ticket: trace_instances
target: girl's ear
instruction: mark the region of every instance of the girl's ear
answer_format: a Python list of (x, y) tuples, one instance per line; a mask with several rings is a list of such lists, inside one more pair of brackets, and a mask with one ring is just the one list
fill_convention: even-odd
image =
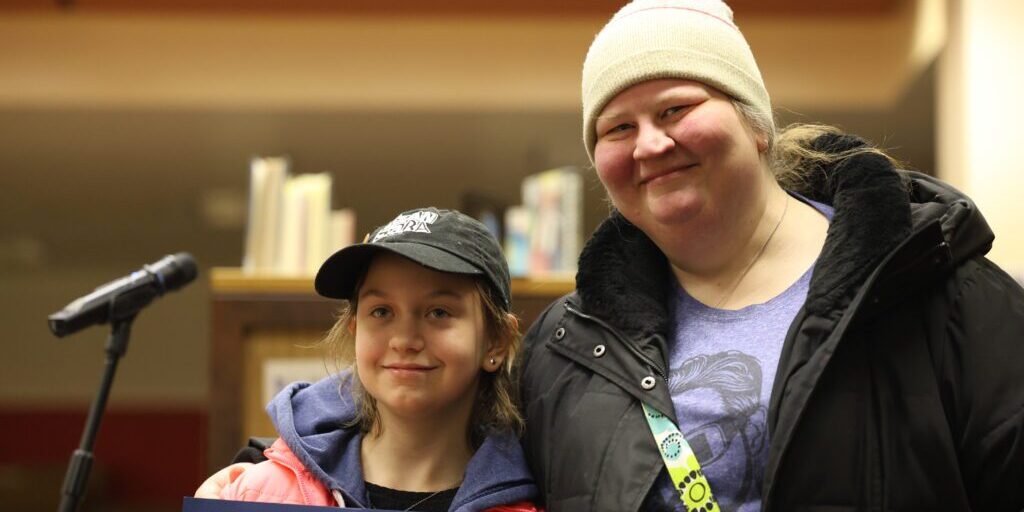
[[(483, 370), (492, 373), (496, 372), (502, 367), (508, 352), (512, 336), (507, 334), (492, 343), (491, 347), (485, 355), (482, 365)], [(518, 331), (518, 320), (515, 315), (507, 314), (510, 323), (510, 327), (513, 332)]]
[(350, 334), (354, 336), (356, 331), (356, 320), (357, 319), (353, 318), (349, 321), (347, 328)]

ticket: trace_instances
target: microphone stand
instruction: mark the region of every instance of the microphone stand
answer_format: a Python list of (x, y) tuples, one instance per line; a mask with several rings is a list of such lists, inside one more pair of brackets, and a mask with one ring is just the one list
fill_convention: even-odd
[(101, 384), (90, 410), (79, 448), (73, 452), (62, 488), (62, 498), (58, 512), (77, 512), (91, 470), (93, 459), (93, 447), (119, 360), (126, 352), (131, 327), (135, 314), (112, 322), (111, 332), (106, 345), (106, 364)]

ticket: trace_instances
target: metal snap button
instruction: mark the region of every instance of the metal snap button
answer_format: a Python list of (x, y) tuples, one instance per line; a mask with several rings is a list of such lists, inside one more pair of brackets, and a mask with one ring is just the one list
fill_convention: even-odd
[(642, 379), (640, 384), (642, 388), (646, 390), (650, 390), (654, 388), (656, 384), (656, 379), (652, 376), (647, 376)]
[(606, 350), (606, 349), (605, 345), (598, 345), (593, 349), (593, 353), (594, 357), (601, 357), (605, 354)]
[(564, 337), (565, 333), (565, 329), (561, 327), (560, 327), (555, 331), (554, 335), (557, 340), (561, 340)]

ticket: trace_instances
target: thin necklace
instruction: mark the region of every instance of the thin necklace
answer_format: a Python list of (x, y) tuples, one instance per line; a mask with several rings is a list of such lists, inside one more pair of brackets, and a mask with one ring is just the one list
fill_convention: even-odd
[[(406, 511), (410, 511), (415, 507), (420, 505), (444, 491), (449, 489), (443, 489), (434, 492), (431, 494), (411, 505), (407, 508), (402, 510)], [(367, 503), (372, 509), (374, 506), (372, 500), (367, 492)]]
[(730, 298), (732, 294), (737, 288), (752, 267), (759, 259), (772, 239), (774, 235), (781, 225), (785, 217), (788, 210), (789, 200), (788, 194), (786, 193), (784, 209), (778, 220), (770, 233), (753, 258), (740, 275), (731, 287), (726, 295), (715, 304), (715, 309), (720, 309), (723, 304)]
[(442, 492), (444, 491), (442, 489), (431, 494), (403, 510), (408, 511), (432, 498)]

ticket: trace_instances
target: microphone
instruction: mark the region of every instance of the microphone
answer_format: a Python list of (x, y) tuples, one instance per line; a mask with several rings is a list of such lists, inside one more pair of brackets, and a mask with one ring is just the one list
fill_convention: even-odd
[(112, 281), (99, 287), (94, 291), (73, 301), (60, 311), (48, 316), (49, 328), (56, 336), (61, 337), (71, 334), (91, 325), (112, 322), (130, 318), (158, 297), (169, 291), (177, 290), (195, 279), (198, 273), (193, 256), (183, 252), (166, 256), (153, 264), (147, 265), (125, 277)]

